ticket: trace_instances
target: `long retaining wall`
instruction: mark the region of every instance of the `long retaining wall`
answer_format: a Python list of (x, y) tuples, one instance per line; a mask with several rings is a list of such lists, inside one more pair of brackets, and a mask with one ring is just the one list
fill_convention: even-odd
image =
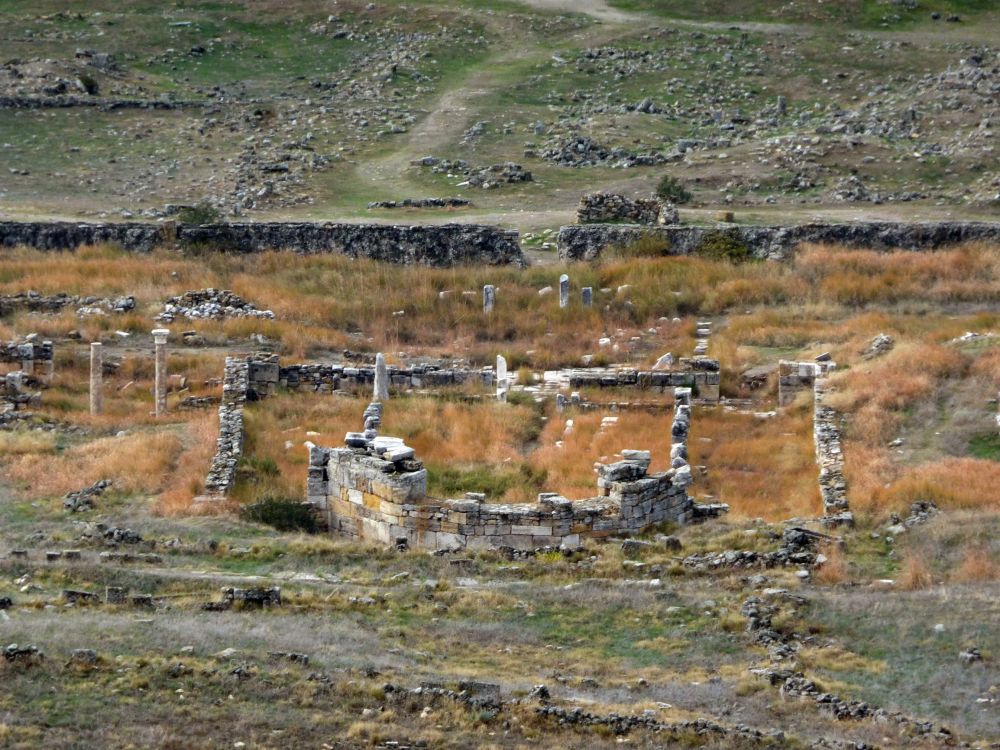
[(84, 245), (117, 244), (129, 251), (148, 252), (159, 246), (206, 249), (242, 254), (273, 250), (289, 250), (304, 254), (335, 253), (400, 264), (415, 264), (442, 267), (464, 264), (524, 265), (518, 232), (491, 226), (458, 224), (412, 226), (372, 224), (267, 222), (196, 225), (168, 222), (160, 224), (138, 223), (0, 222), (0, 246), (26, 246), (44, 250), (72, 250)]
[(681, 255), (696, 254), (705, 241), (722, 234), (748, 248), (755, 258), (781, 260), (789, 258), (799, 243), (827, 243), (881, 250), (899, 248), (909, 250), (925, 250), (972, 241), (1000, 242), (1000, 222), (948, 222), (915, 223), (871, 222), (832, 224), (807, 224), (787, 226), (727, 226), (721, 227), (659, 226), (608, 224), (571, 225), (561, 227), (557, 241), (559, 258), (568, 261), (597, 259), (606, 248), (627, 246), (641, 239), (649, 238), (664, 242), (666, 255)]

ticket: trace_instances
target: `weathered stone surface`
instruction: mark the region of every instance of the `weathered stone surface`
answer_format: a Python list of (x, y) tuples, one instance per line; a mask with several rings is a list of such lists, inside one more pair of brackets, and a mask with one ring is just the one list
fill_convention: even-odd
[(654, 196), (647, 198), (631, 199), (619, 194), (600, 192), (582, 196), (577, 212), (577, 223), (582, 224), (589, 224), (615, 222), (626, 222), (634, 224), (655, 225), (677, 224), (679, 219), (678, 211), (673, 205), (665, 202)]
[[(1000, 242), (1000, 222), (974, 222), (947, 221), (918, 223), (868, 222), (836, 224), (810, 224), (786, 226), (728, 226), (724, 231), (747, 246), (756, 258), (782, 260), (789, 258), (799, 243), (828, 243), (880, 250), (899, 248), (909, 250), (925, 250), (972, 241)], [(707, 233), (720, 230), (710, 227), (592, 224), (563, 226), (560, 230), (557, 243), (559, 257), (563, 260), (594, 260), (608, 247), (626, 246), (642, 238), (650, 237), (665, 242), (665, 255), (683, 255), (694, 254)]]
[(217, 224), (212, 225), (116, 223), (99, 224), (60, 222), (0, 222), (0, 246), (27, 246), (45, 250), (73, 249), (85, 245), (111, 243), (132, 251), (147, 252), (160, 245), (176, 244), (182, 247), (211, 248), (221, 252), (250, 253), (279, 249), (285, 249), (304, 254), (336, 253), (394, 263), (444, 267), (461, 264), (524, 265), (517, 232), (489, 226), (457, 224), (418, 226), (354, 224), (272, 222)]

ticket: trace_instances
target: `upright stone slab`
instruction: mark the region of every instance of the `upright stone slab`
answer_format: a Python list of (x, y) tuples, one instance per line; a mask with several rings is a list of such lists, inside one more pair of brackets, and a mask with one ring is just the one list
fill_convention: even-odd
[(506, 359), (502, 355), (498, 355), (496, 359), (496, 391), (497, 399), (501, 401), (506, 401), (508, 384), (507, 383), (508, 376)]
[(591, 307), (593, 303), (593, 291), (592, 287), (583, 287), (581, 291), (581, 297), (583, 306), (587, 307)]
[(488, 284), (483, 287), (483, 308), (484, 314), (488, 314), (492, 312), (494, 308), (496, 299), (496, 287)]
[(561, 274), (559, 281), (560, 308), (566, 308), (569, 304), (569, 276), (566, 274)]
[(101, 413), (103, 404), (102, 393), (103, 359), (102, 344), (99, 342), (92, 342), (90, 352), (90, 413), (96, 415)]
[(162, 328), (153, 330), (152, 334), (154, 338), (155, 352), (154, 409), (155, 416), (159, 417), (165, 414), (167, 409), (167, 400), (166, 396), (167, 384), (167, 372), (166, 349), (167, 341), (170, 331)]
[(382, 402), (388, 400), (389, 396), (389, 385), (388, 374), (384, 354), (378, 353), (376, 357), (374, 383), (373, 401), (378, 402)]

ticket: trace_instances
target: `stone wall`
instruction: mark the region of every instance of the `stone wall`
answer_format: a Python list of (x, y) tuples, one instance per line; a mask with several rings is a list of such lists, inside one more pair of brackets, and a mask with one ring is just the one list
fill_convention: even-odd
[(237, 468), (242, 455), (244, 435), (244, 417), (243, 412), (249, 389), (249, 375), (251, 363), (242, 359), (226, 357), (223, 384), (223, 394), (219, 411), (219, 435), (217, 439), (217, 448), (211, 464), (205, 484), (207, 497), (201, 499), (208, 500), (225, 498), (231, 490), (235, 482)]
[(643, 199), (631, 199), (619, 194), (599, 192), (582, 196), (577, 212), (577, 220), (579, 224), (588, 224), (612, 222), (626, 222), (635, 224), (654, 225), (676, 224), (678, 220), (678, 212), (674, 206), (655, 197)]
[[(316, 392), (327, 392), (373, 387), (375, 378), (375, 367), (332, 364), (292, 364), (280, 366), (277, 355), (262, 357), (258, 355), (250, 364), (249, 382), (252, 399), (273, 394), (278, 387)], [(424, 388), (479, 383), (488, 388), (493, 386), (494, 374), (491, 368), (476, 369), (442, 368), (431, 365), (403, 367), (387, 366), (390, 386), (397, 389)]]
[(524, 265), (518, 233), (490, 226), (458, 224), (415, 226), (369, 224), (299, 223), (262, 222), (203, 225), (132, 223), (0, 222), (0, 246), (27, 246), (45, 250), (75, 249), (79, 246), (105, 243), (119, 245), (130, 251), (147, 252), (160, 245), (178, 246), (182, 248), (210, 248), (221, 252), (246, 253), (285, 249), (305, 254), (336, 253), (394, 263), (444, 267), (461, 264)]
[(814, 434), (816, 459), (819, 470), (819, 484), (824, 513), (823, 522), (827, 525), (853, 525), (853, 516), (849, 509), (846, 479), (844, 473), (844, 459), (838, 414), (834, 409), (823, 402), (828, 386), (825, 378), (816, 378), (814, 385)]
[(678, 387), (691, 388), (695, 398), (710, 401), (718, 401), (721, 374), (719, 361), (705, 357), (679, 358), (678, 369), (641, 371), (628, 368), (621, 369), (605, 368), (582, 368), (571, 370), (569, 374), (569, 385), (573, 388), (615, 388), (632, 387), (657, 392), (666, 392)]
[(19, 365), (25, 376), (47, 384), (51, 381), (54, 365), (54, 353), (52, 341), (44, 341), (28, 340), (22, 341), (0, 342), (0, 363), (13, 363)]
[(947, 221), (918, 223), (871, 222), (835, 224), (809, 224), (789, 226), (751, 226), (711, 227), (621, 225), (608, 224), (572, 225), (561, 227), (557, 241), (558, 254), (561, 260), (592, 260), (600, 256), (605, 247), (625, 247), (639, 239), (651, 237), (665, 242), (667, 255), (685, 255), (697, 253), (699, 245), (709, 233), (723, 232), (738, 242), (747, 246), (755, 258), (781, 260), (789, 258), (800, 242), (841, 244), (852, 247), (885, 250), (896, 248), (911, 250), (931, 250), (942, 246), (974, 241), (1000, 243), (1000, 222), (969, 222)]
[(812, 391), (819, 371), (817, 364), (813, 362), (801, 362), (780, 360), (778, 367), (778, 406), (786, 406), (792, 403), (800, 392), (807, 390)]
[(486, 504), (484, 496), (470, 493), (463, 499), (438, 499), (427, 496), (427, 472), (409, 449), (400, 450), (401, 442), (388, 438), (375, 438), (353, 448), (311, 448), (307, 495), (308, 503), (327, 518), (331, 532), (390, 545), (434, 549), (468, 549), (577, 547), (582, 539), (634, 533), (667, 520), (684, 524), (692, 518), (694, 504), (687, 495), (685, 479), (674, 470), (649, 475), (650, 453), (642, 451), (623, 451), (623, 461), (598, 467), (599, 497), (574, 502), (554, 494), (542, 494), (534, 504)]

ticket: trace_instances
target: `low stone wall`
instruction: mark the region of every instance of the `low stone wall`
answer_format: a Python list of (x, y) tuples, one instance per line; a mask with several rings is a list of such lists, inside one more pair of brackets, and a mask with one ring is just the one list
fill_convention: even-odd
[(651, 238), (662, 241), (666, 245), (665, 255), (694, 255), (706, 237), (720, 232), (749, 248), (755, 258), (781, 260), (789, 258), (800, 243), (826, 243), (881, 250), (899, 248), (909, 250), (929, 250), (944, 246), (973, 241), (1000, 243), (1000, 222), (969, 222), (947, 221), (917, 223), (867, 222), (836, 224), (808, 224), (788, 226), (739, 226), (715, 227), (619, 225), (609, 224), (569, 225), (561, 228), (557, 240), (559, 258), (566, 261), (595, 260), (608, 247), (624, 247), (640, 239)]
[(674, 206), (661, 200), (657, 197), (634, 199), (618, 194), (599, 192), (583, 196), (577, 210), (577, 221), (581, 224), (588, 224), (614, 222), (627, 222), (636, 224), (653, 225), (678, 224), (678, 212)]
[(678, 370), (657, 370), (643, 371), (632, 369), (594, 368), (582, 368), (569, 371), (569, 385), (573, 388), (619, 388), (628, 387), (663, 392), (679, 387), (692, 388), (694, 397), (709, 401), (719, 401), (720, 375), (720, 361), (704, 357), (682, 358), (678, 361)]
[(778, 367), (778, 406), (786, 406), (792, 403), (800, 392), (807, 390), (812, 391), (820, 369), (816, 362), (803, 362), (780, 360)]
[(51, 341), (16, 341), (0, 342), (0, 363), (14, 363), (19, 365), (24, 375), (46, 384), (50, 382), (53, 374), (54, 362), (54, 349)]
[(56, 313), (68, 307), (76, 307), (78, 314), (101, 314), (105, 312), (125, 312), (135, 308), (135, 297), (127, 296), (116, 298), (101, 298), (94, 296), (84, 296), (64, 294), (42, 295), (35, 292), (28, 292), (10, 295), (0, 295), (0, 317), (21, 311), (48, 313)]
[(235, 485), (236, 471), (243, 451), (244, 429), (244, 417), (243, 412), (249, 388), (250, 363), (241, 359), (228, 357), (225, 363), (222, 398), (219, 411), (219, 435), (217, 439), (217, 448), (211, 464), (205, 484), (207, 497), (202, 499), (224, 499)]
[(577, 547), (582, 539), (634, 533), (666, 521), (685, 523), (692, 519), (695, 505), (686, 492), (688, 474), (674, 470), (648, 475), (649, 452), (623, 451), (624, 461), (598, 467), (600, 497), (575, 502), (554, 494), (541, 494), (537, 504), (486, 504), (484, 496), (471, 493), (463, 499), (435, 499), (427, 496), (427, 472), (408, 449), (392, 446), (391, 438), (381, 447), (377, 438), (359, 447), (331, 448), (311, 447), (307, 497), (309, 504), (327, 518), (330, 531), (350, 537), (375, 541), (388, 545), (434, 549), (468, 549)]
[[(279, 386), (293, 390), (305, 390), (315, 392), (328, 392), (361, 388), (372, 388), (375, 380), (375, 367), (332, 364), (293, 364), (281, 366), (276, 355), (264, 358), (256, 358), (250, 364), (249, 376), (251, 399), (273, 394)], [(431, 366), (414, 366), (403, 368), (388, 366), (389, 386), (399, 389), (421, 388), (480, 383), (487, 387), (492, 387), (494, 379), (492, 368), (476, 369), (442, 368)]]
[(300, 223), (260, 222), (203, 225), (134, 223), (0, 222), (0, 246), (26, 246), (46, 250), (65, 250), (93, 244), (117, 244), (130, 251), (147, 252), (160, 245), (210, 249), (241, 254), (283, 249), (305, 254), (335, 253), (393, 263), (444, 267), (461, 264), (524, 265), (518, 233), (490, 226), (458, 224), (411, 226), (370, 224)]
[(823, 403), (827, 388), (826, 378), (817, 378), (814, 384), (814, 438), (817, 464), (819, 468), (819, 484), (824, 510), (823, 522), (828, 525), (853, 525), (853, 515), (849, 509), (846, 479), (844, 473), (844, 459), (838, 414), (833, 408)]

